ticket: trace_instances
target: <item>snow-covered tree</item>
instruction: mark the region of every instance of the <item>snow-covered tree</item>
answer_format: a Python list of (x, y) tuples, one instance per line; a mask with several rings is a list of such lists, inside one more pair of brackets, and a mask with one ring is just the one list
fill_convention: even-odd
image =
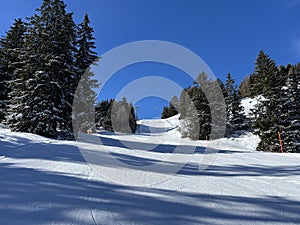
[(9, 100), (8, 96), (11, 90), (11, 81), (15, 79), (14, 73), (17, 68), (17, 64), (19, 61), (19, 56), (21, 52), (24, 45), (24, 35), (26, 31), (26, 27), (24, 23), (21, 19), (16, 19), (14, 23), (8, 32), (7, 32), (5, 37), (0, 40), (0, 122), (4, 120), (7, 115), (7, 111)]
[(236, 85), (235, 87), (235, 82), (230, 73), (228, 73), (226, 82), (225, 87), (226, 96), (225, 94), (226, 112), (227, 122), (226, 126), (227, 130), (226, 132), (227, 136), (229, 136), (234, 133), (238, 130), (241, 130), (245, 128), (245, 118), (243, 114), (243, 108), (241, 104), (241, 100), (238, 94), (238, 91)]
[(78, 27), (77, 36), (77, 50), (76, 55), (77, 77), (77, 83), (80, 83), (77, 87), (75, 101), (77, 101), (72, 104), (75, 106), (75, 110), (73, 110), (73, 115), (74, 121), (73, 127), (75, 133), (79, 130), (85, 132), (94, 126), (93, 116), (94, 114), (94, 108), (96, 100), (97, 95), (93, 89), (99, 86), (98, 85), (97, 81), (92, 78), (94, 75), (90, 65), (95, 64), (98, 59), (96, 52), (94, 52), (95, 47), (96, 48), (93, 35), (94, 30), (90, 25), (90, 21), (88, 15), (85, 15), (84, 20)]
[(185, 89), (181, 94), (180, 99), (180, 110), (181, 114), (180, 118), (182, 121), (182, 136), (186, 137), (190, 137), (192, 139), (196, 140), (200, 139), (203, 140), (208, 139), (211, 131), (211, 121), (210, 106), (205, 94), (204, 91), (212, 82), (204, 72), (201, 72), (196, 79), (193, 86)]
[(44, 0), (42, 6), (38, 9), (38, 13), (29, 19), (29, 23), (28, 32), (25, 38), (25, 50), (20, 59), (20, 65), (22, 69), (16, 71), (16, 79), (14, 82), (14, 90), (9, 96), (16, 101), (10, 104), (10, 118), (8, 122), (10, 126), (13, 130), (29, 132), (55, 138), (72, 138), (72, 105), (74, 90), (77, 85), (75, 61), (74, 55), (75, 53), (76, 26), (72, 18), (72, 14), (65, 11), (66, 6), (62, 0)]
[(286, 86), (282, 90), (283, 93), (282, 98), (282, 109), (283, 113), (280, 115), (282, 126), (282, 135), (284, 150), (288, 152), (300, 152), (300, 64), (298, 64), (289, 70)]

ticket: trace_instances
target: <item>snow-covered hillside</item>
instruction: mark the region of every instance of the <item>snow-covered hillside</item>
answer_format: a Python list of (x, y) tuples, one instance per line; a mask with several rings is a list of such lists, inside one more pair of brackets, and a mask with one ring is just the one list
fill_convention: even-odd
[[(181, 224), (300, 224), (300, 156), (296, 154), (279, 154), (258, 152), (254, 151), (258, 138), (248, 133), (240, 138), (223, 139), (212, 142), (200, 141), (180, 140), (178, 116), (165, 120), (144, 120), (139, 122), (139, 129), (136, 135), (115, 134), (104, 132), (87, 136), (94, 140), (101, 140), (101, 149), (96, 143), (57, 141), (30, 134), (14, 133), (0, 126), (0, 224), (31, 224), (139, 224)], [(146, 185), (136, 184), (143, 179), (147, 181), (151, 174), (165, 179)], [(97, 165), (85, 161), (84, 149), (90, 151), (97, 159)], [(111, 164), (109, 159), (105, 157), (102, 151), (109, 151), (110, 155), (126, 166)], [(188, 161), (181, 169), (177, 161), (189, 155)], [(211, 163), (205, 170), (198, 170), (204, 161)], [(207, 145), (219, 150), (218, 153), (204, 150)], [(176, 175), (168, 173), (173, 168), (180, 168)], [(194, 154), (187, 154), (184, 149), (194, 148)], [(178, 146), (182, 147), (178, 152), (172, 153)], [(156, 170), (155, 164), (160, 164), (160, 170)], [(205, 161), (206, 157), (211, 161)]]

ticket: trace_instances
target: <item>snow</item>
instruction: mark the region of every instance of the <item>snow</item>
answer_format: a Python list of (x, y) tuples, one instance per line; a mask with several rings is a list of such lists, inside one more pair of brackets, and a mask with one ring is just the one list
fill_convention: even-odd
[[(117, 134), (106, 132), (90, 135), (82, 134), (81, 139), (86, 137), (92, 140), (101, 140), (102, 146), (82, 140), (78, 142), (53, 140), (31, 134), (10, 132), (6, 127), (0, 125), (0, 224), (126, 224), (175, 224), (300, 224), (300, 154), (256, 152), (255, 148), (259, 139), (250, 133), (246, 133), (238, 138), (222, 139), (214, 141), (192, 141), (186, 138), (181, 139), (179, 131), (180, 123), (177, 116), (164, 120), (140, 120), (137, 135)], [(117, 166), (103, 153), (107, 151), (118, 160), (129, 166)], [(181, 159), (188, 157), (188, 161), (176, 174), (168, 173), (178, 166)], [(86, 156), (83, 149), (89, 150), (97, 165), (85, 161)], [(199, 165), (210, 162), (206, 170), (199, 170)], [(164, 178), (158, 182), (146, 183), (147, 179)], [(194, 149), (194, 154), (186, 154), (190, 147)], [(154, 166), (161, 161), (160, 170), (156, 170)], [(180, 151), (172, 153), (177, 146), (182, 147)], [(137, 182), (145, 180), (145, 186)], [(217, 154), (209, 149), (218, 149)]]
[(251, 109), (253, 109), (258, 102), (259, 97), (254, 98), (246, 97), (248, 98), (243, 98), (241, 101), (241, 103), (244, 108), (244, 112), (245, 116), (249, 117), (251, 113)]

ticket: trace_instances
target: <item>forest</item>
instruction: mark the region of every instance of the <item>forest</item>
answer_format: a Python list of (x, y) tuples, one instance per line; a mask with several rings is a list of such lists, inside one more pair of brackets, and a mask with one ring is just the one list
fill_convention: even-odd
[[(45, 0), (36, 13), (25, 21), (17, 18), (0, 42), (0, 122), (6, 125), (13, 131), (32, 133), (56, 139), (74, 139), (74, 128), (72, 124), (72, 107), (75, 91), (86, 70), (97, 61), (101, 66), (101, 61), (95, 51), (95, 39), (88, 14), (79, 25), (73, 21), (73, 13), (67, 12), (65, 3), (61, 0)], [(205, 85), (220, 85), (227, 107), (218, 109), (223, 111), (225, 116), (219, 120), (226, 123), (225, 137), (230, 137), (242, 131), (249, 131), (259, 136), (261, 140), (256, 150), (280, 152), (279, 134), (286, 152), (300, 152), (300, 64), (293, 65), (277, 66), (275, 61), (264, 51), (260, 51), (256, 59), (255, 66), (252, 74), (244, 78), (240, 85), (235, 84), (234, 78), (228, 73), (226, 81), (219, 80), (210, 80), (205, 73), (199, 71), (199, 75), (193, 84), (183, 89), (179, 97), (174, 96), (170, 101), (170, 105), (164, 107), (161, 118), (167, 118), (180, 113), (180, 119), (184, 125), (181, 131), (183, 137), (188, 137), (194, 140), (209, 140), (211, 131), (211, 114), (210, 105), (203, 90)], [(135, 133), (137, 127), (137, 122), (133, 104), (125, 98), (119, 101), (113, 99), (100, 101), (92, 90), (99, 85), (91, 73), (85, 77), (88, 90), (85, 95), (95, 100), (96, 126), (110, 131)], [(246, 97), (259, 98), (259, 103), (252, 112), (252, 118), (245, 118), (241, 104), (241, 99)], [(88, 131), (94, 124), (85, 124), (76, 131)], [(126, 124), (127, 128), (112, 125), (112, 121), (120, 121), (119, 124)], [(77, 115), (79, 120), (84, 120), (85, 115)]]

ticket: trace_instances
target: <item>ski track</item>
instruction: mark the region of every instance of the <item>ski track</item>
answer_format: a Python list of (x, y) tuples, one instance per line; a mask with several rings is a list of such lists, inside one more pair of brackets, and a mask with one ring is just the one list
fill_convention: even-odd
[[(105, 148), (127, 161), (131, 161), (141, 166), (149, 161), (168, 160), (165, 166), (173, 166), (177, 164), (168, 157), (173, 153), (168, 151), (172, 146), (181, 145), (199, 146), (200, 150), (208, 145), (217, 146), (219, 152), (209, 167), (203, 171), (198, 171), (198, 166), (204, 158), (204, 153), (196, 152), (188, 163), (176, 174), (172, 174), (162, 181), (147, 186), (125, 185), (113, 182), (118, 174), (110, 179), (95, 172), (92, 165), (85, 161), (75, 142), (57, 141), (29, 134), (14, 133), (4, 128), (0, 128), (0, 173), (1, 177), (0, 190), (0, 224), (83, 224), (108, 225), (175, 224), (300, 224), (300, 158), (298, 154), (277, 154), (254, 151), (256, 138), (249, 133), (239, 138), (217, 140), (212, 142), (198, 141), (194, 142), (187, 139), (178, 141), (179, 134), (177, 130), (180, 125), (176, 116), (166, 120), (145, 120), (139, 121), (139, 129), (137, 135), (112, 134), (105, 132), (93, 135), (93, 137), (105, 140), (103, 144)], [(112, 170), (117, 169), (110, 165), (103, 164), (104, 168)], [(125, 179), (132, 180), (137, 178), (128, 175)], [(150, 149), (157, 143), (156, 152)], [(130, 149), (130, 146), (136, 146), (136, 150)], [(95, 148), (95, 144), (90, 144), (90, 148)], [(185, 156), (181, 151), (177, 156)], [(138, 166), (129, 170), (139, 170)], [(145, 175), (151, 171), (145, 170)], [(157, 174), (164, 172), (156, 170)]]

